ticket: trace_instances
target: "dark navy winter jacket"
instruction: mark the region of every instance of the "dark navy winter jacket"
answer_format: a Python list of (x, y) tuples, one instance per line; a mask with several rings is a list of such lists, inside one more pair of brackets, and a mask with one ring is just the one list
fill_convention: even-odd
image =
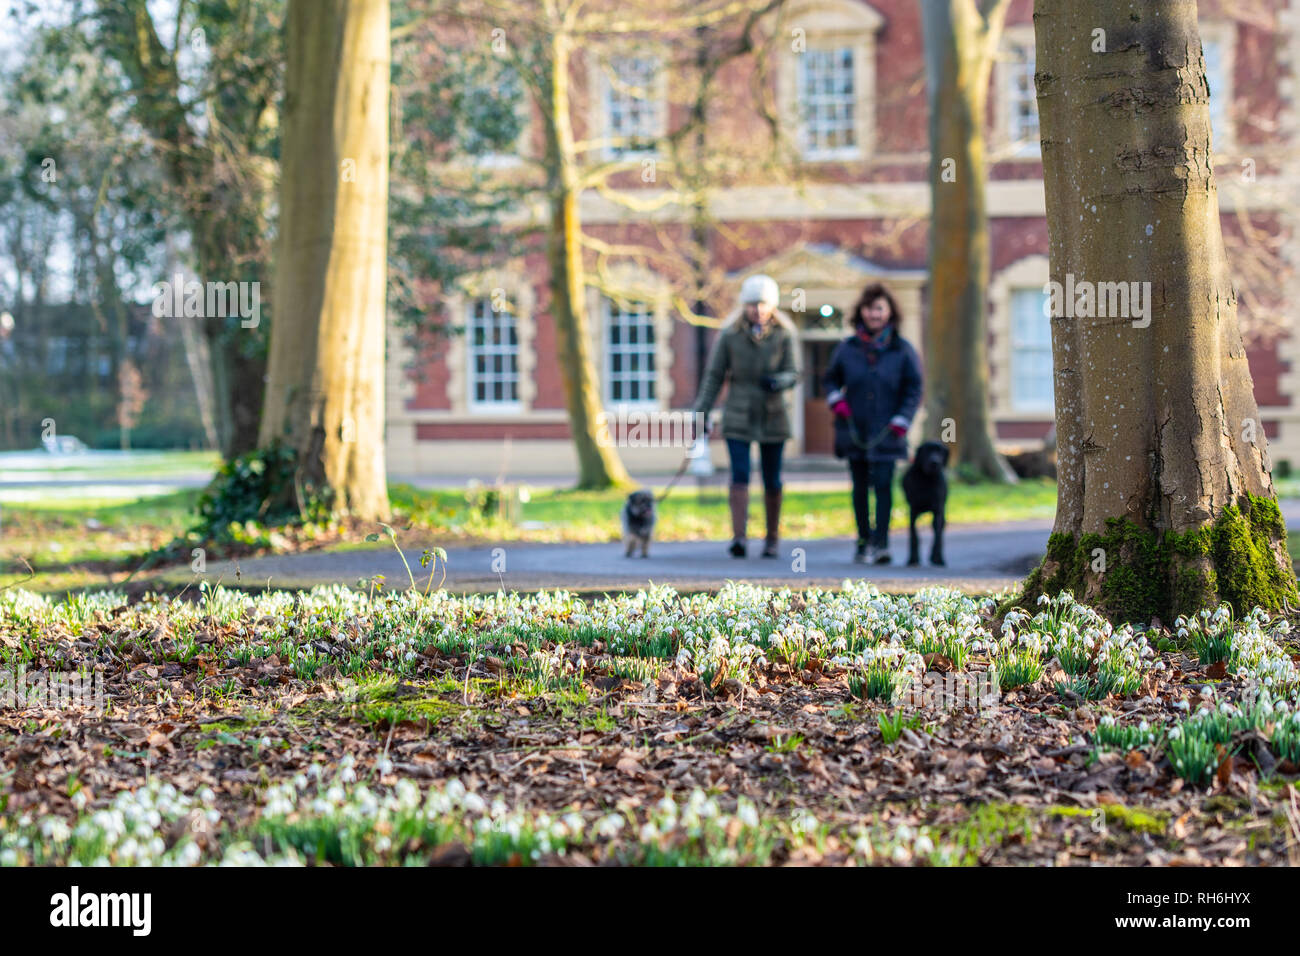
[(919, 406), (922, 393), (922, 374), (919, 358), (913, 347), (898, 335), (895, 327), (891, 326), (889, 343), (877, 350), (872, 349), (856, 335), (848, 337), (835, 349), (823, 378), (828, 404), (832, 407), (844, 398), (851, 409), (852, 431), (846, 419), (835, 416), (835, 456), (842, 458), (877, 460), (906, 459), (908, 455), (906, 436), (895, 436), (889, 427), (892, 423), (908, 428)]

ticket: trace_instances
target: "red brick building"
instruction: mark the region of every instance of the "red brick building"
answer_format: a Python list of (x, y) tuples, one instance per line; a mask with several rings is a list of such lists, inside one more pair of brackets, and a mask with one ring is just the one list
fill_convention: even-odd
[[(709, 255), (732, 282), (712, 305), (715, 315), (725, 312), (745, 273), (772, 274), (800, 331), (803, 375), (789, 457), (829, 454), (828, 414), (815, 379), (833, 344), (846, 333), (845, 315), (864, 284), (881, 279), (894, 289), (904, 315), (903, 334), (921, 349), (927, 285), (928, 118), (917, 0), (791, 0), (779, 27), (798, 39), (771, 59), (767, 83), (798, 153), (797, 178), (743, 175), (710, 194)], [(1293, 224), (1300, 157), (1294, 148), (1298, 103), (1292, 68), (1300, 49), (1300, 0), (1202, 1), (1201, 24), (1210, 88), (1222, 219), (1239, 290), (1257, 396), (1275, 461), (1300, 459), (1300, 391), (1289, 318), (1299, 249)], [(394, 335), (389, 348), (388, 450), (390, 471), (397, 475), (574, 473), (554, 326), (547, 312), (546, 264), (539, 256), (484, 270), (445, 303), (467, 334), (442, 340), (426, 355), (413, 356)], [(1042, 172), (1038, 152), (1031, 0), (1014, 0), (992, 80), (987, 131), (990, 170), (988, 196), (992, 258), (989, 304), (991, 406), (1000, 443), (1020, 446), (1041, 440), (1053, 420), (1050, 333), (1043, 306), (1048, 267)], [(680, 319), (672, 304), (690, 293), (681, 276), (632, 258), (612, 265), (609, 277), (638, 294), (620, 303), (593, 287), (587, 292), (593, 353), (610, 417), (622, 406), (654, 416), (690, 406), (695, 394), (702, 340), (696, 326)], [(624, 135), (651, 141), (678, 118), (654, 51), (589, 50), (575, 68), (574, 125), (579, 138)], [(689, 209), (632, 213), (593, 191), (582, 201), (585, 233), (608, 243), (673, 244), (687, 235)], [(722, 74), (735, 90), (708, 135), (741, 141), (763, 121), (751, 107), (752, 64), (736, 63)], [(632, 473), (663, 472), (680, 461), (680, 448), (621, 448)], [(654, 148), (604, 152), (628, 160), (630, 173), (615, 185), (654, 195), (634, 172)], [(492, 295), (507, 297), (509, 309), (493, 309)]]

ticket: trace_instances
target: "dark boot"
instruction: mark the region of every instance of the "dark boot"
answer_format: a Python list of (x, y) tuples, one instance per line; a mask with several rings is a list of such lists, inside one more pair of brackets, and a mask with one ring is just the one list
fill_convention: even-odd
[(733, 541), (729, 551), (733, 557), (742, 558), (746, 557), (746, 546), (748, 509), (749, 501), (749, 485), (731, 484), (729, 490), (729, 501), (733, 532)]
[(775, 491), (765, 491), (765, 508), (766, 530), (765, 545), (762, 553), (762, 557), (773, 558), (778, 557), (779, 524), (782, 500), (782, 491), (779, 489)]

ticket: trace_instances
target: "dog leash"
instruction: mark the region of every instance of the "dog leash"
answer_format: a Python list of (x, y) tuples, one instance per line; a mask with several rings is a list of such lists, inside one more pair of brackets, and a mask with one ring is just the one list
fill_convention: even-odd
[(657, 503), (662, 503), (668, 496), (673, 487), (685, 472), (691, 461), (689, 450), (684, 457), (682, 463), (665, 488), (662, 494), (655, 499)]
[(869, 443), (863, 443), (858, 434), (852, 418), (851, 416), (846, 419), (850, 439), (858, 448), (868, 452), (880, 444), (890, 432), (890, 426), (886, 425)]

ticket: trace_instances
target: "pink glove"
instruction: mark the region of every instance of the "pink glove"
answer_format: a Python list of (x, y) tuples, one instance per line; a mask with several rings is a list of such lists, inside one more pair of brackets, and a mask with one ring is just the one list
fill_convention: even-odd
[(906, 435), (907, 431), (906, 427), (896, 424), (891, 424), (889, 427), (894, 436), (899, 437), (903, 437)]
[(850, 407), (846, 400), (842, 399), (830, 407), (835, 416), (845, 418), (849, 418), (851, 414)]

